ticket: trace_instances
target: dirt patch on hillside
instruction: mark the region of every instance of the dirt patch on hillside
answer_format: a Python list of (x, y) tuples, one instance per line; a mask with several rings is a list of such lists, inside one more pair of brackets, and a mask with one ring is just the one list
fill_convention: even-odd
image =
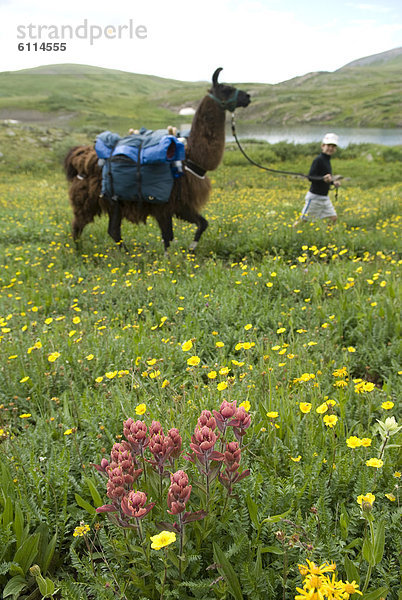
[(0, 120), (6, 120), (10, 119), (25, 123), (31, 123), (42, 124), (52, 126), (61, 126), (65, 123), (69, 122), (78, 113), (48, 113), (35, 110), (13, 109), (0, 109)]

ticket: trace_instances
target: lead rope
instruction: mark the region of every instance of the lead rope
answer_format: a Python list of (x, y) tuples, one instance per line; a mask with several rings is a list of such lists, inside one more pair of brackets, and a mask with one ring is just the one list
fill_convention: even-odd
[[(234, 138), (239, 149), (243, 155), (250, 163), (259, 168), (271, 172), (286, 175), (301, 177), (310, 181), (323, 181), (323, 177), (313, 176), (309, 176), (303, 173), (280, 170), (269, 168), (259, 164), (252, 159), (247, 155), (245, 151), (242, 147), (238, 139), (235, 128), (235, 115), (236, 114), (232, 113), (231, 124), (232, 134)], [(336, 200), (338, 197), (338, 188), (334, 188), (336, 189), (335, 196)], [(337, 180), (343, 177), (341, 176), (336, 176)]]

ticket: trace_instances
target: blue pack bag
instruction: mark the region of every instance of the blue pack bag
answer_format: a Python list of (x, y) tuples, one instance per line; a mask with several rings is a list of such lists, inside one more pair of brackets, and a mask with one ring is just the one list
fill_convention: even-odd
[(170, 196), (175, 176), (177, 176), (177, 166), (185, 157), (185, 146), (175, 136), (166, 134), (166, 130), (141, 130), (140, 134), (133, 134), (122, 138), (117, 134), (106, 131), (97, 136), (95, 147), (98, 157), (104, 160), (102, 172), (102, 195), (117, 200), (134, 201), (138, 202), (145, 201), (155, 203), (166, 203)]

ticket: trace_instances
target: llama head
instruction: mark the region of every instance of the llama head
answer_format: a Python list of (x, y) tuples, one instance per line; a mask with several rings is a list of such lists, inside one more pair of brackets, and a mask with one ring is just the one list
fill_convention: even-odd
[(250, 95), (246, 92), (236, 89), (235, 87), (224, 84), (218, 83), (218, 77), (223, 68), (217, 68), (212, 77), (212, 87), (209, 91), (210, 96), (224, 109), (233, 112), (238, 107), (246, 107), (250, 102)]

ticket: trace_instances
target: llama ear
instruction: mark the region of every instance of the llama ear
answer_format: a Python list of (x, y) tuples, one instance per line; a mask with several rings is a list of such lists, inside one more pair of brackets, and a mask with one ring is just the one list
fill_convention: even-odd
[(214, 88), (218, 83), (218, 77), (220, 73), (223, 69), (224, 68), (217, 68), (214, 73), (212, 77), (212, 81)]

